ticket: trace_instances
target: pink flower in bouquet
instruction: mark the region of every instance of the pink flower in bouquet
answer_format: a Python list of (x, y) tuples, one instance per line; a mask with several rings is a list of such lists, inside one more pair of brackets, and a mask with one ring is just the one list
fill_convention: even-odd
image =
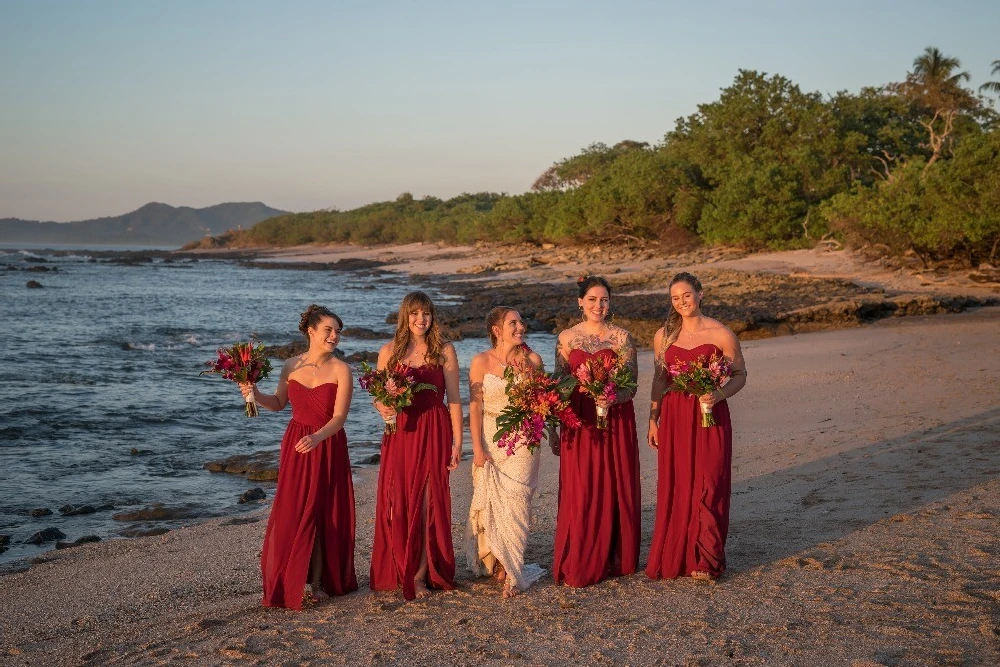
[[(412, 369), (402, 364), (397, 363), (392, 369), (386, 369), (378, 370), (369, 366), (365, 361), (361, 365), (362, 374), (359, 378), (359, 385), (379, 402), (397, 411), (412, 404), (413, 395), (418, 392), (428, 390), (436, 390), (435, 385), (426, 383), (418, 383)], [(395, 417), (385, 420), (384, 434), (391, 434), (396, 432), (396, 426)]]
[(608, 409), (600, 404), (614, 404), (619, 389), (635, 389), (636, 382), (624, 356), (611, 350), (604, 349), (592, 355), (573, 372), (579, 383), (579, 391), (589, 396), (597, 403), (597, 427), (601, 429), (607, 428)]
[(560, 422), (572, 428), (579, 425), (578, 419), (569, 406), (569, 398), (577, 381), (571, 376), (559, 378), (531, 366), (520, 368), (511, 365), (506, 368), (504, 375), (507, 385), (508, 404), (496, 418), (497, 430), (493, 441), (509, 455), (513, 455), (518, 446), (524, 445), (531, 451), (537, 448), (546, 430), (553, 431)]
[[(672, 389), (697, 397), (696, 398), (720, 388), (730, 378), (732, 370), (732, 362), (717, 353), (709, 357), (705, 355), (699, 356), (694, 362), (678, 360), (668, 366), (667, 371), (671, 379)], [(702, 415), (702, 427), (708, 427), (716, 424), (711, 407), (701, 404)]]

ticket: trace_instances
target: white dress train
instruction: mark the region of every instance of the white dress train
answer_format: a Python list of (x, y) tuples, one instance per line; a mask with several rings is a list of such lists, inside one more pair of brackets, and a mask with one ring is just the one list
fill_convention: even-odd
[(473, 494), (466, 531), (466, 553), (468, 565), (474, 573), (482, 576), (491, 574), (497, 561), (502, 565), (513, 585), (523, 591), (544, 575), (545, 570), (536, 564), (525, 565), (524, 556), (531, 520), (531, 503), (537, 484), (540, 456), (539, 448), (532, 453), (521, 444), (510, 457), (492, 441), (497, 430), (496, 417), (508, 403), (505, 379), (493, 374), (486, 374), (483, 379), (484, 433), (484, 445), (492, 460), (480, 468), (473, 466)]

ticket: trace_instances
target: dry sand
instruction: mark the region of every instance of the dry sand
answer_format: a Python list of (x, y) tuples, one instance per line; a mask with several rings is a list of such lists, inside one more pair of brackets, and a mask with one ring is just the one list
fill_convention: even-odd
[[(891, 320), (864, 327), (746, 342), (749, 386), (731, 401), (734, 426), (734, 491), (727, 576), (712, 585), (685, 580), (650, 582), (642, 573), (581, 589), (557, 587), (547, 578), (514, 600), (501, 600), (496, 584), (470, 578), (460, 559), (460, 589), (405, 604), (399, 594), (367, 592), (376, 471), (363, 471), (357, 486), (357, 566), (362, 590), (300, 613), (261, 608), (258, 557), (266, 514), (251, 523), (215, 520), (158, 537), (111, 541), (47, 554), (26, 572), (0, 577), (0, 662), (13, 665), (64, 664), (477, 664), (500, 665), (587, 664), (991, 665), (1000, 663), (1000, 392), (996, 379), (1000, 346), (1000, 307), (959, 314)], [(527, 560), (551, 567), (558, 459), (544, 452), (535, 530), (529, 542)], [(644, 562), (655, 513), (656, 455), (642, 443)], [(469, 460), (452, 474), (454, 538), (460, 546), (471, 490)], [(647, 396), (651, 362), (649, 351), (641, 353), (641, 396)], [(637, 402), (643, 439), (647, 401)]]

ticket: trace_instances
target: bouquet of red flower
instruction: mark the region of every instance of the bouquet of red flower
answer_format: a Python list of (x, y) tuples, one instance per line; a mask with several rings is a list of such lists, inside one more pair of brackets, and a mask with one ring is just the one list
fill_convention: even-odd
[[(412, 404), (413, 394), (420, 391), (436, 389), (435, 385), (417, 382), (412, 368), (399, 362), (392, 368), (377, 370), (363, 361), (361, 365), (362, 374), (359, 378), (360, 386), (382, 404), (393, 408), (397, 411)], [(391, 434), (396, 432), (396, 418), (385, 419), (384, 434)]]
[[(609, 349), (601, 349), (577, 367), (573, 374), (579, 382), (579, 390), (595, 400), (611, 404), (615, 401), (619, 390), (636, 388), (637, 384), (625, 357), (621, 354)], [(607, 429), (608, 408), (597, 404), (597, 428)]]
[(580, 421), (570, 407), (569, 398), (577, 382), (572, 376), (559, 378), (527, 364), (524, 368), (508, 365), (504, 372), (508, 404), (496, 418), (497, 430), (493, 438), (498, 446), (505, 449), (508, 456), (513, 455), (517, 446), (523, 444), (532, 452), (537, 448), (546, 429), (551, 432), (560, 423), (573, 428), (580, 426)]
[[(668, 366), (667, 370), (673, 389), (692, 395), (696, 398), (720, 388), (731, 376), (733, 363), (723, 356), (717, 353), (710, 356), (702, 355), (693, 361), (678, 361)], [(710, 406), (700, 403), (702, 415), (702, 427), (708, 427), (716, 424)]]
[[(264, 344), (258, 341), (251, 340), (251, 342), (233, 344), (230, 348), (219, 348), (217, 360), (205, 362), (209, 369), (198, 374), (220, 374), (224, 379), (239, 383), (248, 383), (255, 384), (268, 377), (272, 369), (270, 361), (264, 351)], [(258, 417), (258, 411), (252, 393), (245, 400), (245, 413), (247, 417)]]

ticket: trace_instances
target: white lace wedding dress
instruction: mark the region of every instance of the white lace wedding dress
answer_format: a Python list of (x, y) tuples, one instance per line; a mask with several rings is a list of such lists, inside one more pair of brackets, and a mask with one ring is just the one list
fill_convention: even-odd
[(540, 456), (539, 448), (531, 454), (525, 446), (518, 446), (510, 457), (492, 441), (496, 430), (496, 418), (507, 404), (506, 384), (503, 378), (493, 374), (485, 374), (483, 382), (483, 418), (484, 444), (491, 458), (482, 468), (473, 466), (473, 495), (466, 531), (466, 553), (468, 565), (477, 575), (491, 575), (497, 560), (502, 565), (513, 586), (524, 591), (546, 572), (536, 564), (525, 565), (524, 556), (531, 520), (530, 506), (537, 484)]

